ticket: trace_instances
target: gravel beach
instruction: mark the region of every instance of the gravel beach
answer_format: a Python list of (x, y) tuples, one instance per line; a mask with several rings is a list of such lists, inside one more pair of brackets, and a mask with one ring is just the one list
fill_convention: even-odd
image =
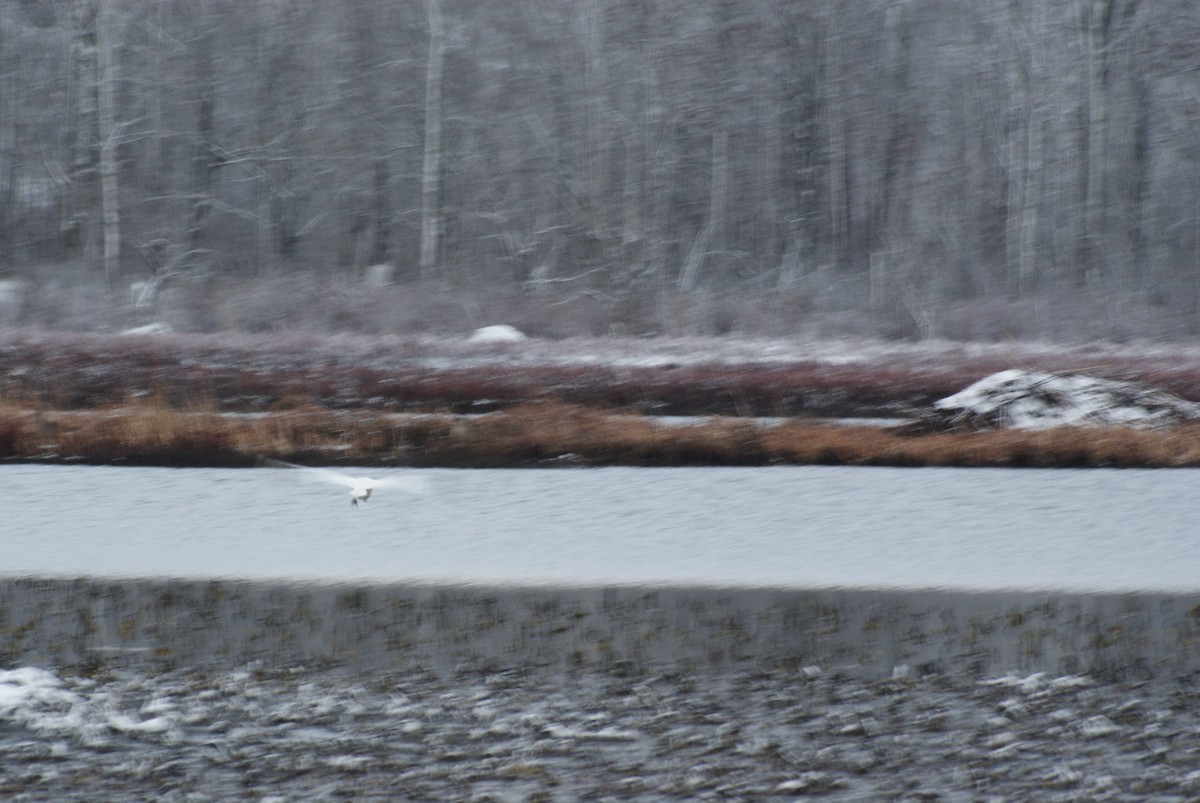
[(0, 583), (0, 776), (0, 799), (22, 801), (427, 800), (431, 801), (742, 800), (1181, 800), (1200, 799), (1200, 671), (1196, 647), (1200, 605), (1193, 594), (586, 587), (536, 588), (25, 578)]
[(226, 672), (111, 673), (87, 678), (29, 668), (0, 672), (0, 795), (10, 800), (275, 800), (789, 800), (817, 796), (843, 800), (1025, 799), (1052, 800), (1188, 800), (1200, 795), (1200, 713), (1194, 681), (1102, 684), (1083, 676), (1012, 675), (975, 680), (938, 675), (917, 677), (900, 666), (891, 680), (870, 681), (812, 667), (788, 671), (642, 675), (589, 672), (528, 675), (514, 672), (438, 676), (408, 672), (273, 671), (254, 665)]

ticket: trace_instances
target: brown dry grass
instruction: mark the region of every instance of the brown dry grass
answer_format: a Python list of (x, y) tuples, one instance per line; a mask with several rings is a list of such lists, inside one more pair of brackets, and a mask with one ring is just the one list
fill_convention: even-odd
[(387, 428), (371, 425), (370, 418), (380, 418), (379, 414), (365, 416), (317, 409), (286, 411), (263, 416), (233, 416), (201, 411), (180, 411), (148, 402), (129, 406), (86, 411), (27, 408), (8, 405), (0, 408), (0, 457), (19, 460), (66, 460), (99, 463), (121, 462), (156, 465), (217, 466), (253, 464), (259, 455), (315, 459), (347, 454), (379, 454), (389, 445)]
[[(565, 362), (458, 362), (462, 354), (425, 353), (416, 341), (255, 340), (179, 337), (145, 339), (56, 333), (0, 337), (0, 419), (0, 459), (211, 466), (253, 464), (260, 455), (301, 462), (451, 466), (606, 465), (759, 465), (773, 463), (920, 466), (1200, 466), (1200, 426), (1157, 431), (1075, 429), (915, 435), (872, 427), (830, 427), (799, 419), (768, 428), (742, 418), (701, 419), (688, 426), (667, 426), (637, 411), (680, 414), (886, 416), (921, 408), (992, 371), (1014, 365), (1012, 356), (979, 357), (968, 348), (849, 364), (802, 360), (784, 363), (680, 362), (641, 367)], [(1042, 370), (1083, 370), (1096, 375), (1138, 380), (1200, 401), (1200, 360), (1172, 353), (1052, 351), (1017, 361), (1023, 367)], [(456, 417), (445, 412), (494, 409), (500, 414)]]
[(1021, 467), (1172, 467), (1200, 465), (1200, 425), (1161, 430), (1141, 430), (1126, 428), (1091, 429), (1066, 427), (1040, 431), (1007, 430), (973, 433), (946, 433), (907, 435), (891, 430), (864, 427), (816, 428), (792, 424), (764, 433), (768, 453), (780, 462), (906, 466)]
[(252, 466), (260, 455), (307, 463), (485, 467), (549, 465), (730, 465), (801, 464), (922, 466), (1069, 467), (1171, 467), (1200, 465), (1200, 424), (1161, 430), (1063, 428), (1038, 432), (1002, 431), (978, 433), (910, 435), (878, 427), (821, 425), (798, 420), (771, 427), (736, 418), (703, 419), (694, 424), (671, 427), (639, 414), (613, 414), (585, 407), (555, 403), (528, 404), (490, 415), (468, 417), (445, 415), (404, 416), (368, 410), (339, 411), (305, 405), (255, 416), (221, 414), (207, 409), (180, 410), (153, 401), (89, 411), (59, 410), (11, 403), (0, 406), (0, 459), (186, 466)]

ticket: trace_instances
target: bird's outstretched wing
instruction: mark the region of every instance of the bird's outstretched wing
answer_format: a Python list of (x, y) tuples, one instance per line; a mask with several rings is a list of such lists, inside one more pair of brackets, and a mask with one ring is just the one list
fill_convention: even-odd
[(356, 478), (330, 469), (303, 466), (269, 458), (260, 458), (260, 464), (277, 468), (297, 469), (309, 477), (352, 488), (359, 484)]
[(391, 476), (383, 478), (370, 480), (372, 487), (379, 488), (383, 487), (394, 488), (413, 494), (424, 494), (430, 492), (430, 485), (429, 478), (421, 475), (414, 475), (410, 476)]
[(302, 471), (308, 477), (354, 489), (371, 489), (385, 487), (395, 488), (412, 493), (428, 493), (428, 478), (421, 476), (388, 477), (380, 479), (353, 476), (332, 469), (303, 466), (261, 456), (259, 464), (272, 467), (295, 469)]

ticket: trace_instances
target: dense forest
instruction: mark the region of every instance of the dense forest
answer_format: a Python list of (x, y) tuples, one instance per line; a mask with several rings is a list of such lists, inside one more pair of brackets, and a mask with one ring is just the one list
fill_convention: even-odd
[(0, 12), (0, 324), (109, 329), (157, 319), (181, 330), (305, 328), (367, 332), (459, 331), (504, 321), (536, 334), (725, 334), (985, 338), (1189, 338), (1200, 334), (1200, 6), (1186, 0), (1005, 0), (693, 0), (689, 2), (386, 0), (11, 0)]

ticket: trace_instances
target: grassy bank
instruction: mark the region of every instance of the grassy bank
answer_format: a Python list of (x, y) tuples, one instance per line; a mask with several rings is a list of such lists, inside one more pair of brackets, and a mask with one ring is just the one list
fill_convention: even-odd
[(665, 425), (655, 418), (634, 414), (613, 414), (566, 404), (534, 403), (480, 416), (394, 414), (367, 410), (341, 411), (310, 407), (257, 415), (233, 415), (201, 410), (187, 411), (148, 403), (88, 411), (35, 408), (10, 404), (0, 407), (0, 459), (11, 461), (75, 462), (178, 466), (250, 466), (262, 456), (313, 464), (503, 467), (598, 465), (747, 465), (792, 464), (918, 466), (1065, 467), (1161, 467), (1200, 466), (1200, 425), (1162, 430), (1106, 429), (913, 434), (872, 426), (832, 426), (799, 419), (770, 425), (738, 418), (707, 418), (685, 425)]
[[(485, 344), (437, 339), (234, 335), (128, 337), (114, 334), (0, 331), (0, 460), (89, 462), (181, 466), (245, 466), (264, 456), (306, 463), (435, 466), (842, 464), (912, 466), (1200, 466), (1200, 427), (1153, 431), (1110, 429), (918, 434), (868, 426), (826, 426), (815, 417), (902, 416), (1004, 367), (1071, 372), (1138, 381), (1200, 401), (1200, 346), (1154, 347), (858, 343), (840, 344), (770, 343), (730, 340), (643, 341), (612, 339)], [(660, 414), (705, 416), (688, 425), (663, 425)], [(762, 425), (752, 416), (786, 417), (785, 423)]]

